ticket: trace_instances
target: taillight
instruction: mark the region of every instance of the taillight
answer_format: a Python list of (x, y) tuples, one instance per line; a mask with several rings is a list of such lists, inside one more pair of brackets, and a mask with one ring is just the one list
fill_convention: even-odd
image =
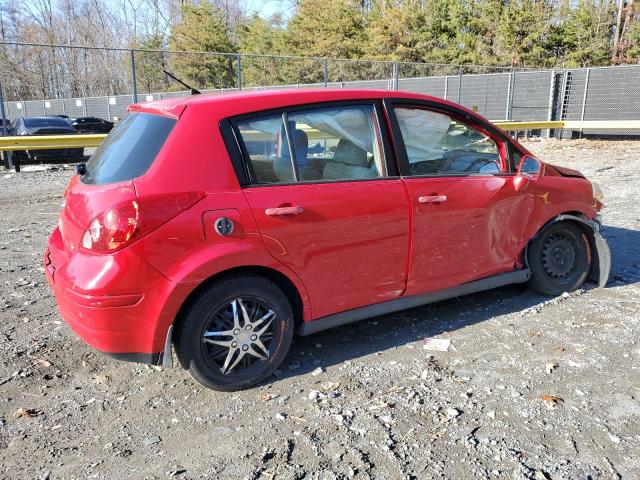
[(89, 250), (102, 253), (110, 253), (118, 250), (156, 229), (196, 203), (205, 196), (204, 192), (186, 192), (174, 194), (152, 195), (119, 203), (109, 208), (97, 216), (89, 225), (82, 238), (81, 246)]

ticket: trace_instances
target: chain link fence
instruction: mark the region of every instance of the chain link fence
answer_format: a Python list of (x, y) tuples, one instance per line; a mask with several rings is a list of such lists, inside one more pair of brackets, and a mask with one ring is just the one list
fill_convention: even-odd
[[(2, 43), (0, 59), (0, 84), (4, 94), (6, 116), (10, 119), (28, 116), (65, 115), (69, 117), (97, 117), (115, 122), (124, 116), (129, 104), (188, 95), (190, 90), (166, 76), (164, 70), (171, 72), (187, 84), (204, 92), (221, 93), (229, 90), (279, 88), (355, 88), (401, 90), (426, 94), (460, 103), (493, 120), (533, 121), (556, 120), (640, 120), (640, 66), (630, 66), (545, 70), (520, 70), (496, 67), (446, 65), (360, 60), (348, 60), (261, 55), (90, 48), (81, 47)], [(618, 130), (581, 132), (559, 131), (550, 133), (560, 137), (581, 135), (638, 136), (640, 130)]]

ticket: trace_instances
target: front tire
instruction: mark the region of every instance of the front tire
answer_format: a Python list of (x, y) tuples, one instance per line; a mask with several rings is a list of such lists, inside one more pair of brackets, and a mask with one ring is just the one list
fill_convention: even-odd
[(528, 247), (528, 261), (532, 276), (528, 283), (529, 287), (540, 293), (555, 296), (578, 289), (587, 278), (591, 265), (591, 250), (587, 236), (578, 226), (569, 222), (560, 222), (547, 227)]
[(195, 380), (209, 388), (224, 391), (235, 391), (256, 385), (270, 376), (285, 358), (291, 344), (294, 328), (294, 320), (292, 308), (286, 296), (274, 283), (263, 277), (255, 275), (242, 275), (227, 278), (215, 283), (197, 297), (186, 310), (179, 323), (176, 347), (178, 357), (183, 367), (188, 370)]

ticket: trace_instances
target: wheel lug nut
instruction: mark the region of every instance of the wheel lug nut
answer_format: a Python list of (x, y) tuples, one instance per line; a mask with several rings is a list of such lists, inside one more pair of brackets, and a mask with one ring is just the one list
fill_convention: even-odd
[(254, 341), (257, 339), (257, 334), (256, 336), (255, 334), (251, 336), (251, 340)]
[(237, 348), (238, 343), (234, 341), (235, 342), (232, 342), (231, 346), (235, 348), (236, 346)]
[(243, 345), (242, 348), (243, 351), (247, 351), (248, 350), (248, 346), (247, 345)]
[(236, 335), (240, 333), (240, 331), (241, 330), (237, 329), (232, 332)]
[(246, 328), (246, 330), (251, 330), (252, 328), (252, 326), (251, 325), (247, 325)]

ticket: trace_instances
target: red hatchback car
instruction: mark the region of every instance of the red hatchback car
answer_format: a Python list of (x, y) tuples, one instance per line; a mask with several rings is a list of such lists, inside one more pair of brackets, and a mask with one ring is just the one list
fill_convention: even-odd
[(285, 357), (295, 329), (301, 336), (366, 318), (521, 281), (543, 294), (555, 295), (576, 289), (588, 278), (604, 286), (610, 271), (610, 251), (600, 232), (601, 190), (576, 171), (545, 164), (480, 115), (450, 102), (413, 93), (357, 90), (292, 90), (179, 98), (133, 106), (87, 163), (80, 166), (66, 189), (59, 224), (50, 237), (43, 261), (62, 316), (87, 344), (116, 358), (170, 366), (173, 346), (182, 365), (200, 382), (213, 389), (234, 390), (254, 385), (271, 375)]

